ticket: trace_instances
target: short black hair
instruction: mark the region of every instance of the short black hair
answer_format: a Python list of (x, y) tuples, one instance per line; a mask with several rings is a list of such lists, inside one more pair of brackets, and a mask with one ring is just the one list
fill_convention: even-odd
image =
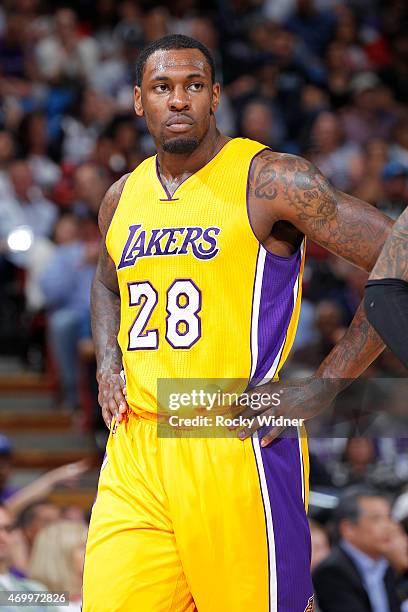
[(371, 486), (362, 484), (363, 485), (353, 485), (346, 488), (340, 497), (338, 505), (334, 512), (334, 519), (337, 526), (339, 526), (342, 521), (347, 520), (355, 524), (358, 522), (361, 515), (361, 507), (359, 502), (361, 498), (373, 498), (380, 497), (388, 501), (388, 496), (382, 492)]
[(135, 68), (136, 74), (136, 85), (140, 87), (141, 85), (144, 68), (147, 60), (152, 54), (159, 50), (186, 49), (198, 49), (205, 57), (210, 67), (212, 83), (215, 83), (215, 65), (213, 56), (207, 47), (199, 41), (184, 35), (175, 34), (165, 36), (151, 43), (142, 49), (137, 59)]

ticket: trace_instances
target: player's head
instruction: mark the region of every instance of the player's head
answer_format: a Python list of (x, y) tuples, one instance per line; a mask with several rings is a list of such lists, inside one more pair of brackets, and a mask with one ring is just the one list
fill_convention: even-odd
[(214, 121), (214, 113), (218, 105), (220, 89), (215, 80), (214, 61), (209, 51), (202, 43), (189, 37), (180, 35), (170, 35), (153, 42), (142, 50), (138, 58), (136, 68), (135, 111), (138, 116), (144, 116), (149, 130), (158, 146), (169, 153), (186, 155), (194, 151), (205, 137)]

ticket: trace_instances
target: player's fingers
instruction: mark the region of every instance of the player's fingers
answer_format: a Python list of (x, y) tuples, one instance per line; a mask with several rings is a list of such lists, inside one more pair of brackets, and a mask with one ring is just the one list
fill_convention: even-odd
[(124, 413), (127, 409), (128, 408), (126, 400), (124, 395), (122, 389), (118, 387), (114, 392), (113, 396), (119, 409), (119, 413)]
[(262, 438), (260, 443), (261, 447), (265, 447), (267, 446), (272, 442), (284, 431), (285, 427), (281, 427), (275, 426), (264, 436)]
[(106, 406), (102, 406), (102, 416), (105, 423), (108, 429), (110, 430), (112, 418), (112, 416), (110, 412)]
[(110, 412), (112, 417), (119, 421), (120, 420), (120, 416), (119, 407), (115, 399), (111, 396), (108, 401), (107, 404), (108, 409)]
[(252, 436), (261, 426), (257, 418), (253, 418), (253, 420), (251, 424), (243, 428), (241, 428), (237, 435), (240, 440), (244, 440)]
[(232, 411), (233, 418), (236, 420), (236, 424), (229, 427), (230, 430), (235, 430), (240, 427), (239, 422), (245, 419), (249, 419), (256, 418), (258, 414), (261, 414), (267, 410), (267, 407), (261, 410), (256, 410), (250, 407), (247, 407), (244, 409)]
[(101, 387), (99, 387), (98, 396), (98, 402), (101, 407), (103, 406), (104, 401), (105, 397), (105, 393), (102, 391)]
[[(245, 393), (240, 396), (238, 403), (231, 406), (231, 412), (234, 419), (250, 419), (255, 417), (275, 408), (275, 404), (271, 403), (270, 399), (266, 397), (262, 400), (266, 403), (259, 405), (259, 398), (253, 399), (254, 393), (245, 394)], [(237, 429), (240, 425), (230, 427), (231, 430)], [(256, 395), (260, 395), (257, 392)]]

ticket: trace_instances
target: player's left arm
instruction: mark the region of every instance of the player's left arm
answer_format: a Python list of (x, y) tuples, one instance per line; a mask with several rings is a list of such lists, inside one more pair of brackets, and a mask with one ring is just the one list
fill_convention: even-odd
[(365, 290), (365, 309), (368, 320), (385, 342), (404, 364), (408, 369), (408, 206), (396, 222), (384, 246), (371, 274)]
[[(301, 232), (333, 253), (370, 272), (390, 232), (392, 221), (371, 205), (339, 191), (308, 161), (295, 156), (279, 154), (267, 151), (260, 154), (252, 169), (249, 194), (255, 207), (262, 207), (263, 213), (272, 228), (275, 222), (283, 220), (289, 222)], [(279, 383), (281, 402), (279, 409), (269, 410), (276, 416), (277, 412), (287, 417), (309, 419), (330, 404), (338, 393), (354, 379), (360, 376), (384, 348), (383, 342), (366, 318), (363, 306), (361, 303), (346, 333), (321, 364), (314, 376), (304, 380)], [(263, 447), (280, 434), (282, 428), (273, 428), (262, 440)], [(269, 383), (262, 388), (255, 390), (276, 393), (276, 383)], [(257, 427), (256, 420), (252, 429), (247, 429), (240, 433), (241, 438), (249, 437)]]

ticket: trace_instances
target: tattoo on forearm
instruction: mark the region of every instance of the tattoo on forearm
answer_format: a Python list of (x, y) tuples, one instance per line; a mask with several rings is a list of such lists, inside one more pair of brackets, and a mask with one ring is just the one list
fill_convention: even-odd
[(328, 378), (340, 378), (353, 379), (359, 377), (384, 349), (384, 344), (380, 337), (369, 323), (366, 317), (362, 302), (357, 310), (352, 322), (342, 339), (333, 349), (322, 363), (317, 372), (317, 376)]
[(99, 224), (102, 236), (102, 244), (97, 268), (92, 287), (91, 298), (91, 311), (92, 331), (95, 347), (98, 372), (108, 369), (119, 372), (122, 366), (122, 354), (117, 339), (120, 323), (120, 298), (115, 265), (110, 257), (105, 244), (106, 234), (120, 198), (126, 180), (129, 175), (125, 175), (109, 189), (102, 202), (99, 214)]
[(396, 278), (408, 281), (408, 206), (396, 222), (390, 235), (387, 240), (369, 279)]
[(94, 340), (97, 363), (97, 370), (108, 369), (120, 372), (122, 360), (121, 352), (117, 340), (120, 322), (120, 298), (103, 284), (96, 276), (92, 288), (91, 310), (92, 320), (92, 332)]

